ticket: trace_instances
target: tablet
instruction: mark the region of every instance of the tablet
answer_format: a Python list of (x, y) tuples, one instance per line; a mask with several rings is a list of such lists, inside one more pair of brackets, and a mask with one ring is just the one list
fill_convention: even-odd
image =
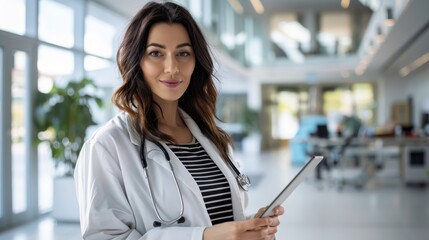
[(323, 160), (323, 156), (313, 156), (304, 166), (278, 195), (265, 210), (261, 215), (260, 217), (262, 217), (271, 216), (274, 208), (282, 204), (288, 197), (296, 188), (309, 173)]

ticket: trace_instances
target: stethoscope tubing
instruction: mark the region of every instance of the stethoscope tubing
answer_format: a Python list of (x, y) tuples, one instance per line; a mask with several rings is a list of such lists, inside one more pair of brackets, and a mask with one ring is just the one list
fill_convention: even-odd
[[(141, 161), (147, 181), (148, 181), (149, 193), (154, 210), (159, 222), (155, 220), (153, 224), (155, 228), (162, 225), (160, 224), (170, 225), (176, 223), (182, 223), (186, 220), (183, 216), (184, 210), (184, 205), (183, 196), (181, 190), (177, 181), (177, 178), (168, 153), (166, 149), (162, 145), (162, 144), (156, 141), (152, 141), (163, 153), (166, 159), (170, 166), (172, 176), (174, 180), (180, 203), (180, 213), (177, 217), (170, 220), (166, 220), (162, 218), (154, 198), (154, 194), (150, 179), (147, 160), (146, 155), (145, 137), (143, 136), (141, 141), (140, 154)], [(248, 191), (250, 184), (251, 186), (250, 179), (244, 174), (240, 173), (237, 167), (233, 164), (231, 159), (228, 157), (227, 162), (230, 167), (236, 175), (236, 179), (239, 185), (244, 191)]]
[(145, 144), (145, 138), (143, 135), (140, 150), (140, 156), (144, 171), (146, 177), (148, 182), (149, 192), (150, 197), (152, 205), (155, 211), (157, 217), (160, 222), (154, 221), (153, 225), (156, 227), (160, 226), (161, 224), (170, 225), (176, 222), (185, 222), (183, 215), (184, 211), (184, 205), (183, 196), (177, 181), (176, 175), (168, 154), (164, 147), (158, 142), (154, 141), (154, 142), (165, 155), (166, 159), (170, 166), (171, 172), (179, 198), (180, 206), (180, 214), (175, 218), (170, 220), (166, 220), (162, 218), (155, 201), (154, 194), (152, 186), (150, 179), (150, 175), (148, 169), (148, 165), (146, 155), (147, 153)]
[[(156, 216), (160, 221), (160, 222), (164, 224), (169, 225), (173, 224), (183, 217), (184, 209), (184, 204), (182, 194), (175, 175), (174, 169), (170, 161), (168, 161), (169, 164), (171, 168), (172, 177), (173, 177), (180, 202), (180, 214), (176, 218), (169, 220), (162, 218), (160, 213), (159, 212), (157, 205), (155, 202), (155, 200), (152, 186), (151, 185), (149, 173), (147, 167), (143, 169), (148, 180), (149, 192), (153, 208), (154, 208)], [(156, 222), (154, 222), (154, 227), (156, 224)]]

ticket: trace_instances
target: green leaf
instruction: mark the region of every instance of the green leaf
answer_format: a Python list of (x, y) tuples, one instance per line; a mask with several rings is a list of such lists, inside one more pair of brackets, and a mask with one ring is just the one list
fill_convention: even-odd
[[(70, 170), (65, 174), (70, 174), (74, 169), (78, 155), (83, 145), (87, 128), (92, 125), (95, 125), (91, 111), (91, 106), (101, 108), (103, 105), (102, 97), (97, 94), (97, 86), (90, 78), (84, 78), (79, 81), (71, 81), (64, 87), (59, 87), (54, 85), (50, 92), (46, 94), (38, 92), (35, 97), (34, 102), (34, 111), (33, 122), (37, 133), (43, 132), (50, 128), (53, 132), (55, 137), (47, 140), (51, 149), (51, 155), (55, 161), (55, 166), (64, 166)], [(36, 137), (33, 143), (38, 144), (43, 140)]]

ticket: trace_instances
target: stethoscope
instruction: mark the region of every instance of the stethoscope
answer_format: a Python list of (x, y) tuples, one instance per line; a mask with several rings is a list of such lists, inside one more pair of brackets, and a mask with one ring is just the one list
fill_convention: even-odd
[[(180, 214), (176, 217), (170, 220), (162, 218), (158, 210), (157, 204), (155, 202), (153, 190), (150, 179), (148, 168), (148, 164), (146, 158), (147, 153), (145, 144), (145, 137), (143, 137), (141, 143), (140, 152), (140, 156), (142, 164), (148, 183), (149, 189), (149, 193), (154, 210), (157, 217), (159, 221), (154, 221), (153, 224), (154, 227), (160, 227), (162, 224), (167, 225), (171, 225), (175, 223), (184, 223), (185, 219), (183, 215), (184, 209), (184, 205), (182, 193), (178, 184), (175, 172), (173, 167), (168, 153), (164, 147), (160, 143), (156, 141), (152, 141), (163, 153), (166, 159), (170, 166), (171, 171), (175, 184), (177, 193), (179, 197), (180, 207)], [(235, 174), (238, 184), (243, 190), (247, 192), (251, 184), (250, 180), (247, 175), (241, 173), (236, 166), (232, 162), (228, 157), (227, 162), (228, 164)]]

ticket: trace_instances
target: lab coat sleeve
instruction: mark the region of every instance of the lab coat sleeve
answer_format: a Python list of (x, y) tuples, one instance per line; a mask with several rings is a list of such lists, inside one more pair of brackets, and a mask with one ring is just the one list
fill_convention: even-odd
[(84, 145), (80, 154), (75, 171), (75, 179), (77, 196), (80, 209), (80, 220), (82, 235), (84, 239), (91, 240), (111, 239), (120, 240), (171, 239), (183, 239), (202, 240), (205, 227), (177, 227), (155, 228), (143, 233), (136, 230), (133, 211), (127, 199), (125, 187), (122, 179), (122, 175), (119, 161), (109, 151), (106, 147), (97, 142), (91, 142), (91, 140)]

